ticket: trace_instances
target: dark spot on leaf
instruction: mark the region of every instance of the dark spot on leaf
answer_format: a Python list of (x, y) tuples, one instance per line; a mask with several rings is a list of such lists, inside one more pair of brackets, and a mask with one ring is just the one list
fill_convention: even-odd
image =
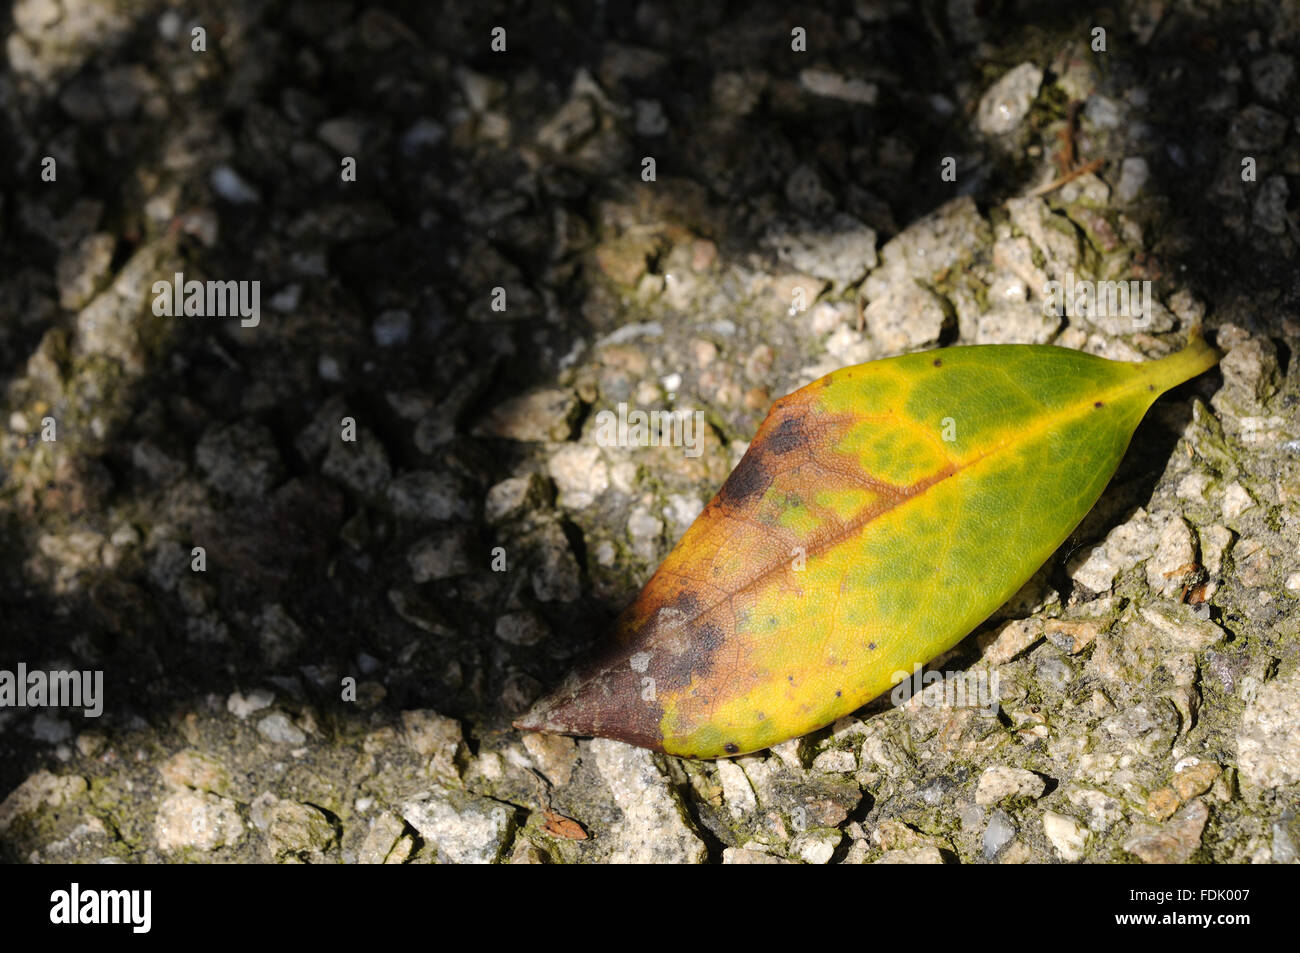
[[(688, 644), (684, 651), (674, 655), (670, 654), (662, 656), (656, 652), (655, 660), (658, 664), (650, 673), (660, 685), (675, 690), (685, 690), (696, 680), (703, 682), (707, 680), (717, 659), (724, 640), (724, 633), (720, 626), (712, 622), (704, 622), (690, 627)], [(699, 695), (698, 685), (691, 695)]]
[(1102, 408), (1104, 405), (1102, 401), (1097, 401), (1093, 404), (1095, 408)]
[(720, 627), (713, 623), (706, 623), (698, 628), (694, 640), (706, 653), (712, 653), (721, 648), (724, 636)]
[(794, 682), (794, 676), (792, 675), (787, 675), (787, 680), (792, 683)]
[(783, 421), (766, 439), (763, 443), (764, 448), (775, 455), (783, 455), (806, 447), (808, 440), (804, 430), (802, 417), (790, 417)]
[(835, 695), (837, 698), (842, 697), (842, 690), (836, 690)]
[(734, 754), (739, 751), (739, 747), (734, 743), (729, 742), (724, 745), (724, 750), (729, 754)]
[(1152, 384), (1148, 384), (1148, 390), (1150, 391), (1154, 391), (1155, 389), (1154, 385)]
[(942, 366), (942, 359), (936, 358), (932, 362), (934, 367), (938, 367)]
[(761, 453), (747, 452), (719, 490), (718, 499), (725, 505), (732, 507), (740, 507), (753, 497), (760, 496), (771, 483), (772, 477), (761, 459)]
[(701, 609), (700, 601), (696, 593), (688, 589), (682, 589), (668, 606), (687, 618), (692, 618), (698, 615)]

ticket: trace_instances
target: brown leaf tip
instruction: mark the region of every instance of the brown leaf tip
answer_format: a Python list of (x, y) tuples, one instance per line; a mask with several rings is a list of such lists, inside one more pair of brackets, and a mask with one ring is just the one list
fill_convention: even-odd
[(616, 648), (582, 672), (573, 672), (550, 694), (537, 701), (531, 709), (512, 722), (515, 729), (588, 737), (605, 737), (656, 750), (663, 750), (659, 724), (662, 712), (657, 705), (642, 698), (640, 676), (626, 656)]

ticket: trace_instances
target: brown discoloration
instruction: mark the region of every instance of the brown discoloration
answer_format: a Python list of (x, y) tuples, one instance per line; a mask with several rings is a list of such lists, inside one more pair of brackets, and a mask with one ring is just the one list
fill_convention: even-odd
[(675, 654), (669, 651), (661, 662), (658, 658), (653, 659), (654, 676), (660, 689), (666, 689), (675, 691), (687, 688), (693, 679), (706, 680), (710, 675), (718, 657), (717, 653), (725, 642), (725, 633), (719, 625), (712, 621), (690, 626), (682, 652)]
[(800, 416), (791, 416), (782, 421), (780, 425), (768, 435), (766, 442), (763, 446), (766, 451), (776, 455), (782, 456), (800, 449), (806, 449), (808, 445), (808, 436), (804, 429), (804, 418)]
[(642, 640), (662, 630), (667, 631), (676, 624), (693, 620), (699, 616), (703, 604), (699, 590), (708, 587), (668, 568), (660, 566), (643, 591), (643, 596), (653, 589), (656, 599), (639, 598), (622, 613), (615, 626), (617, 640), (625, 645)]
[(658, 700), (664, 692), (682, 692), (694, 682), (709, 679), (726, 638), (724, 628), (710, 617), (719, 614), (718, 607), (706, 608), (697, 592), (679, 580), (668, 601), (656, 607), (649, 604), (650, 585), (618, 621), (619, 638), (582, 668), (554, 693), (513, 724), (516, 728), (612, 738), (662, 752), (661, 724), (664, 712)]
[(720, 489), (714, 503), (725, 508), (736, 510), (742, 509), (752, 500), (760, 497), (769, 489), (780, 466), (777, 459), (809, 448), (810, 436), (805, 425), (805, 408), (786, 399), (777, 403), (757, 433), (750, 447)]
[(673, 620), (682, 619), (694, 619), (700, 614), (702, 603), (698, 593), (684, 582), (673, 598), (665, 603), (659, 612), (659, 616), (670, 625)]
[(752, 449), (746, 453), (721, 487), (717, 496), (718, 501), (727, 507), (738, 508), (743, 506), (752, 498), (761, 497), (772, 483), (772, 475), (765, 466), (761, 458), (761, 453), (754, 453)]
[(650, 673), (638, 673), (631, 664), (634, 652), (615, 644), (566, 679), (556, 692), (541, 701), (513, 724), (518, 730), (545, 731), (574, 735), (606, 737), (659, 751), (663, 751), (660, 725), (663, 713), (653, 694), (646, 692), (642, 679)]
[(837, 434), (855, 422), (847, 416), (835, 417), (815, 413), (812, 408), (816, 399), (810, 387), (776, 401), (751, 445), (706, 510), (704, 520), (732, 514), (742, 514), (753, 501), (761, 498), (779, 478), (786, 478), (800, 467), (817, 460), (818, 451), (833, 443)]
[[(855, 414), (822, 414), (815, 409), (819, 391), (814, 385), (777, 401), (738, 466), (617, 622), (617, 637), (603, 654), (520, 720), (518, 727), (613, 738), (662, 751), (665, 707), (671, 708), (674, 737), (689, 737), (694, 726), (708, 723), (718, 698), (742, 695), (764, 674), (743, 664), (752, 644), (751, 625), (772, 622), (767, 612), (751, 621), (752, 594), (770, 585), (784, 585), (798, 598), (798, 580), (781, 581), (791, 571), (789, 554), (795, 545), (815, 553), (851, 537), (872, 521), (956, 472), (952, 464), (911, 485), (892, 485), (864, 472), (855, 464), (838, 458), (836, 448), (846, 430), (862, 422)], [(802, 535), (772, 520), (791, 500), (808, 501), (828, 478), (869, 490), (869, 502), (849, 517), (819, 511), (817, 528)], [(770, 505), (762, 500), (774, 490)], [(793, 687), (797, 675), (785, 676)]]
[(1101, 401), (1096, 401), (1093, 406), (1099, 409), (1103, 407), (1104, 403)]
[(941, 358), (935, 358), (932, 362), (932, 366), (937, 368), (942, 366), (943, 363)]

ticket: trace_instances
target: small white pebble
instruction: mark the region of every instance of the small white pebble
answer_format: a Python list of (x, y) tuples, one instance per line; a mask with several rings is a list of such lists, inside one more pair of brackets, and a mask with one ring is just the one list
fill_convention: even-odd
[(1226, 488), (1222, 508), (1222, 513), (1225, 520), (1234, 519), (1242, 513), (1254, 506), (1254, 502), (1250, 495), (1240, 483), (1234, 482)]

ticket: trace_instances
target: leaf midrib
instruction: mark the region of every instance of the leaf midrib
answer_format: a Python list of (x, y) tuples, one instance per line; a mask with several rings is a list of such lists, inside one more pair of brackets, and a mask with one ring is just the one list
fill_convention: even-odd
[[(998, 456), (1009, 447), (1026, 445), (1057, 424), (1080, 417), (1098, 409), (1113, 409), (1115, 400), (1139, 392), (1146, 379), (1137, 377), (1130, 381), (1091, 395), (1067, 409), (1059, 409), (1040, 416), (1038, 422), (1015, 433), (986, 450), (968, 459), (941, 469), (935, 474), (903, 488), (872, 478), (874, 483), (892, 488), (896, 494), (890, 494), (882, 506), (868, 508), (846, 523), (845, 528), (827, 537), (815, 551), (806, 553), (807, 558), (826, 553), (856, 537), (877, 520), (923, 495), (929, 489), (987, 460)], [(676, 625), (692, 624), (709, 615), (725, 603), (729, 603), (738, 595), (752, 590), (779, 572), (784, 572), (789, 560), (780, 560), (769, 564), (739, 587), (733, 589), (726, 596), (674, 621)], [(1003, 368), (997, 368), (1013, 385), (1032, 398), (1039, 400), (1031, 394)], [(662, 566), (661, 569), (700, 586), (702, 581)], [(1163, 391), (1153, 390), (1147, 408)], [(897, 419), (920, 425), (910, 417), (897, 415)], [(734, 518), (724, 508), (719, 509), (725, 518)], [(1102, 408), (1094, 406), (1100, 400)]]

